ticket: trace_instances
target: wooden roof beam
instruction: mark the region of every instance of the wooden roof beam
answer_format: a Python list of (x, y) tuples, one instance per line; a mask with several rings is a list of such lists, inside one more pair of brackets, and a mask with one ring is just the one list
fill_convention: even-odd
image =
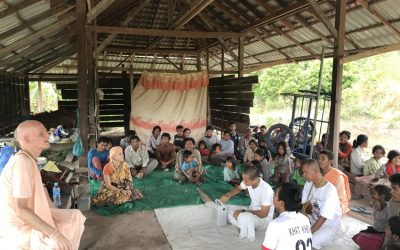
[(396, 43), (398, 44), (395, 44), (384, 46), (378, 48), (366, 50), (366, 51), (358, 53), (353, 55), (345, 56), (342, 60), (342, 64), (365, 58), (367, 57), (374, 56), (379, 54), (386, 53), (392, 51), (400, 50), (400, 43)]
[[(174, 23), (167, 28), (174, 30), (175, 30), (179, 29), (187, 23), (196, 16), (204, 9), (215, 0), (198, 0), (190, 4), (189, 10), (173, 22)], [(164, 37), (159, 37), (150, 44), (148, 48), (151, 49), (155, 47), (163, 38)]]
[(115, 48), (111, 47), (106, 50), (108, 53), (121, 53), (119, 52), (130, 54), (134, 52), (137, 54), (154, 54), (156, 53), (160, 55), (172, 55), (170, 54), (177, 55), (184, 55), (182, 54), (191, 55), (196, 55), (196, 57), (199, 53), (199, 51), (195, 50), (174, 50), (154, 49), (150, 50), (144, 49), (140, 49), (134, 48), (130, 49), (126, 48)]
[(333, 41), (329, 40), (326, 36), (315, 28), (310, 25), (304, 17), (297, 13), (294, 17), (295, 17), (296, 21), (297, 21), (304, 27), (308, 29), (320, 38), (327, 44), (329, 45), (333, 45)]
[(285, 37), (289, 40), (296, 44), (296, 45), (300, 47), (311, 55), (315, 57), (317, 59), (319, 59), (319, 57), (315, 55), (315, 54), (312, 50), (307, 47), (303, 45), (298, 41), (294, 38), (292, 37), (288, 34), (284, 32), (278, 28), (273, 24), (271, 24), (270, 27), (276, 32), (280, 35)]
[(87, 14), (87, 23), (90, 23), (99, 15), (113, 3), (116, 1), (114, 0), (102, 0), (94, 6)]
[(381, 22), (388, 28), (398, 35), (400, 35), (400, 31), (396, 28), (384, 17), (372, 6), (365, 0), (357, 0), (357, 1), (361, 6), (367, 10), (376, 18)]
[(178, 70), (180, 70), (180, 67), (177, 65), (166, 56), (164, 56), (164, 59), (172, 65)]
[(327, 16), (325, 14), (321, 9), (317, 2), (314, 0), (307, 0), (311, 7), (314, 12), (318, 18), (324, 25), (331, 35), (336, 39), (338, 38), (338, 32), (336, 29), (329, 20)]
[(270, 24), (299, 12), (303, 11), (308, 8), (309, 8), (309, 3), (305, 0), (300, 0), (300, 1), (290, 6), (284, 8), (276, 12), (268, 14), (268, 15), (245, 27), (242, 31), (243, 32), (248, 32), (265, 25)]
[[(138, 14), (152, 1), (149, 0), (145, 0), (136, 8), (132, 8), (127, 14), (125, 18), (121, 23), (121, 27), (127, 27), (129, 24), (136, 16)], [(114, 33), (110, 34), (109, 34), (105, 40), (95, 49), (94, 56), (97, 54), (101, 53), (112, 41), (118, 34)]]
[(238, 38), (245, 35), (241, 33), (229, 32), (215, 32), (193, 31), (169, 30), (148, 29), (134, 28), (123, 27), (103, 26), (87, 26), (89, 31), (94, 31), (99, 33), (122, 34), (132, 35), (151, 36), (174, 37), (178, 37), (189, 38), (187, 37), (196, 38)]
[[(6, 9), (0, 12), (0, 19), (1, 19), (17, 12), (29, 6), (41, 1), (42, 0), (26, 0), (12, 6), (8, 4)], [(5, 3), (5, 1), (2, 2)]]

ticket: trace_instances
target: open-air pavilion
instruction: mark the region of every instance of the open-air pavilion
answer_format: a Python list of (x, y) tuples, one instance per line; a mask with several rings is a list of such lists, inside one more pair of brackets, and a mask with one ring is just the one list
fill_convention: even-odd
[[(29, 100), (29, 81), (47, 81), (56, 83), (62, 97), (58, 102), (59, 108), (71, 111), (79, 110), (80, 124), (80, 134), (86, 150), (94, 145), (99, 133), (99, 127), (129, 127), (131, 107), (131, 92), (144, 72), (185, 74), (206, 71), (210, 79), (208, 90), (208, 123), (222, 129), (234, 119), (242, 129), (250, 125), (249, 115), (253, 102), (252, 84), (257, 84), (257, 77), (245, 77), (249, 73), (277, 65), (321, 58), (322, 47), (325, 47), (325, 57), (333, 57), (332, 83), (329, 136), (329, 147), (337, 155), (340, 118), (343, 65), (348, 62), (383, 53), (400, 49), (400, 2), (396, 0), (207, 0), (143, 0), (139, 1), (105, 0), (5, 0), (0, 2), (0, 135), (4, 135), (14, 130), (17, 124), (30, 113)], [(103, 89), (104, 99), (100, 100), (96, 94), (96, 89)], [(86, 156), (80, 158), (80, 167), (86, 166)]]

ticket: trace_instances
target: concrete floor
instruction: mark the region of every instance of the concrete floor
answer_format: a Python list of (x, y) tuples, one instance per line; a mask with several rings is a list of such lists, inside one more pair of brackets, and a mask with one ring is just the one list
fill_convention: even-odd
[(87, 219), (85, 223), (85, 230), (82, 237), (80, 247), (81, 250), (106, 250), (115, 249), (122, 250), (151, 249), (170, 250), (171, 248), (169, 243), (153, 211), (133, 212), (115, 216), (102, 216), (90, 211), (85, 213)]

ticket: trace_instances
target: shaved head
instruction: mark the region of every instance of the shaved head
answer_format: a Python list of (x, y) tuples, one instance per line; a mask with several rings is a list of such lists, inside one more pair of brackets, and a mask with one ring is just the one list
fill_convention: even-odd
[(321, 170), (317, 161), (312, 159), (306, 159), (308, 160), (304, 160), (301, 165), (304, 177), (308, 180), (306, 181), (313, 181), (321, 176), (322, 176)]
[(18, 142), (19, 142), (22, 148), (36, 148), (41, 150), (45, 149), (49, 147), (48, 139), (49, 137), (46, 129), (43, 124), (38, 121), (32, 120), (28, 120), (19, 124), (16, 130), (16, 138)]

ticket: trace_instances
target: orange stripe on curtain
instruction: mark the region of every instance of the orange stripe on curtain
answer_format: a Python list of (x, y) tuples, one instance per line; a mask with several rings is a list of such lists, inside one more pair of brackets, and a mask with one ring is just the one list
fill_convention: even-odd
[(189, 121), (184, 121), (176, 122), (178, 121), (166, 122), (161, 122), (159, 123), (153, 120), (139, 119), (141, 118), (136, 117), (132, 117), (131, 120), (132, 124), (136, 127), (140, 127), (149, 131), (152, 131), (153, 127), (157, 125), (161, 127), (162, 131), (175, 131), (177, 125), (181, 125), (186, 128), (190, 128), (192, 130), (198, 129), (200, 128), (205, 129), (203, 128), (207, 125), (207, 121), (206, 119), (202, 119)]
[(144, 71), (139, 79), (139, 83), (146, 89), (176, 90), (184, 90), (195, 89), (204, 87), (208, 86), (209, 78), (208, 80), (208, 75), (207, 71), (203, 71), (199, 72), (184, 74), (176, 74), (160, 73), (148, 72)]

